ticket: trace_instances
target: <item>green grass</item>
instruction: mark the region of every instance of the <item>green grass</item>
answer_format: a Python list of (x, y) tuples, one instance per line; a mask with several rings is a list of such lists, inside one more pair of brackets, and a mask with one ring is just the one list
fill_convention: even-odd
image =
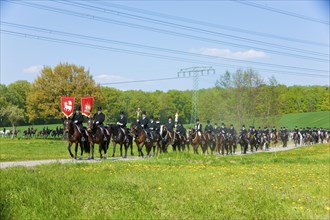
[(324, 111), (322, 112), (315, 112), (301, 113), (297, 113), (287, 114), (282, 117), (278, 123), (280, 127), (284, 126), (290, 128), (288, 129), (292, 129), (296, 126), (305, 128), (308, 127), (315, 128), (313, 127), (321, 128), (319, 127), (330, 129), (330, 111)]
[(13, 167), (0, 170), (1, 178), (0, 191), (1, 195), (0, 206), (1, 219), (329, 219), (330, 203), (330, 144), (297, 148), (293, 150), (274, 153), (262, 153), (243, 156), (233, 156), (223, 157), (199, 155), (194, 155), (190, 153), (175, 153), (163, 154), (155, 158), (132, 161), (104, 161), (97, 163), (50, 164), (27, 168), (21, 167)]

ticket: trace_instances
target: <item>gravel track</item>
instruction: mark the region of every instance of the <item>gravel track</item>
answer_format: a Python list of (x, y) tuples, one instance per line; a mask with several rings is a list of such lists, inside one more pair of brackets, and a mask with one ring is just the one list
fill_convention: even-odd
[[(4, 162), (0, 162), (0, 168), (4, 168), (16, 166), (23, 166), (27, 167), (41, 165), (41, 164), (58, 163), (83, 163), (81, 162), (88, 163), (94, 163), (99, 162), (102, 160), (100, 159), (96, 159), (90, 160), (84, 159), (80, 160), (70, 159), (50, 159), (48, 160), (42, 160), (24, 161)], [(296, 148), (295, 146), (294, 148), (294, 144), (288, 144), (288, 147), (282, 148), (284, 147), (279, 146), (270, 148), (269, 151), (261, 151), (250, 153), (252, 152), (247, 152), (247, 154), (251, 154), (263, 152), (274, 152), (290, 150)], [(116, 161), (129, 161), (141, 159), (143, 159), (139, 157), (135, 156), (134, 157), (120, 158), (122, 157), (111, 158), (113, 157), (107, 158), (107, 160)], [(238, 152), (234, 155), (244, 155), (239, 152)], [(300, 147), (304, 147), (302, 146), (297, 146)]]

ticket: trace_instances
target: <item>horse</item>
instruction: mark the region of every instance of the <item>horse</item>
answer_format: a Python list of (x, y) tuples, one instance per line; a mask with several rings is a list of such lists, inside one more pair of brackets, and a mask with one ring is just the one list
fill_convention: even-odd
[(281, 133), (281, 138), (283, 145), (283, 147), (287, 147), (288, 137), (288, 133), (284, 131), (282, 132)]
[(203, 150), (204, 148), (207, 154), (208, 152), (208, 147), (209, 147), (211, 151), (211, 155), (215, 149), (216, 142), (215, 138), (212, 133), (203, 133), (202, 136), (203, 140), (202, 142), (203, 146)]
[(184, 151), (185, 149), (186, 140), (186, 136), (182, 134), (181, 134), (178, 132), (174, 132), (174, 139), (173, 150), (176, 151), (176, 146), (178, 149), (178, 151)]
[(248, 132), (248, 133), (247, 135), (250, 146), (251, 152), (253, 152), (253, 148), (255, 148), (257, 152), (258, 144), (258, 143), (257, 139), (253, 133), (254, 132)]
[(270, 137), (271, 142), (274, 147), (276, 147), (276, 145), (278, 142), (278, 134), (274, 132), (271, 132)]
[(235, 136), (229, 133), (228, 136), (228, 141), (227, 139), (228, 147), (230, 154), (233, 154), (234, 152), (234, 155), (237, 147), (236, 138)]
[(246, 132), (245, 134), (241, 134), (238, 139), (238, 143), (240, 144), (241, 148), (241, 152), (242, 154), (246, 154), (248, 149), (249, 142), (248, 135)]
[(191, 143), (192, 146), (195, 154), (198, 154), (198, 147), (200, 146), (202, 149), (202, 139), (201, 137), (195, 129), (189, 129), (189, 131)]
[[(127, 151), (130, 146), (131, 152), (131, 156), (134, 156), (133, 151), (133, 138), (129, 130), (129, 129), (119, 127), (117, 124), (110, 124), (108, 127), (112, 135), (113, 151), (112, 157), (115, 157), (116, 145), (119, 144), (120, 146), (120, 157), (127, 158)], [(123, 157), (123, 153), (122, 150), (124, 144), (125, 151), (125, 155)]]
[[(136, 144), (138, 148), (139, 156), (145, 157), (142, 151), (143, 146), (145, 146), (146, 147), (147, 155), (150, 156), (150, 153), (152, 148), (156, 142), (156, 139), (150, 140), (147, 135), (147, 132), (137, 123), (132, 123), (130, 129), (131, 134), (134, 135)], [(147, 139), (149, 139), (149, 142), (147, 142)], [(155, 151), (155, 146), (154, 148), (154, 153)]]
[[(68, 142), (68, 149), (69, 153), (72, 158), (77, 159), (78, 143), (80, 146), (81, 151), (80, 158), (81, 160), (82, 158), (84, 147), (86, 151), (89, 151), (89, 146), (87, 142), (86, 141), (82, 141), (83, 134), (79, 132), (78, 127), (78, 126), (73, 123), (71, 119), (67, 119), (63, 121), (65, 133), (69, 136), (67, 136)], [(71, 151), (71, 147), (74, 142), (75, 144), (75, 156)]]
[[(92, 154), (91, 159), (94, 159), (94, 144), (98, 144), (99, 146), (99, 150), (101, 160), (102, 158), (106, 159), (107, 157), (107, 153), (108, 147), (110, 140), (110, 134), (106, 129), (96, 125), (95, 124), (94, 118), (90, 117), (89, 119), (88, 117), (87, 124), (88, 140), (91, 145)], [(104, 153), (104, 156), (102, 155), (102, 149)], [(89, 153), (88, 158), (90, 158), (90, 154)]]
[(300, 135), (296, 132), (294, 132), (293, 134), (293, 138), (292, 136), (294, 143), (295, 147), (299, 146), (297, 145), (300, 144)]

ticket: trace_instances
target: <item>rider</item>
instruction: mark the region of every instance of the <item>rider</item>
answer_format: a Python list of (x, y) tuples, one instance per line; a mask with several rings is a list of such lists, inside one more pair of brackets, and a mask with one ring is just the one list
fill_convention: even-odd
[(233, 138), (235, 142), (236, 140), (236, 131), (234, 127), (233, 128), (233, 124), (231, 124), (228, 132)]
[(204, 132), (211, 134), (213, 132), (213, 128), (211, 124), (210, 125), (210, 120), (207, 120), (207, 125), (205, 127)]
[(201, 136), (202, 128), (202, 124), (200, 124), (200, 120), (197, 118), (196, 120), (195, 129), (198, 133), (199, 136)]
[[(156, 135), (155, 133), (156, 131), (156, 124), (153, 118), (153, 116), (151, 116), (150, 119), (149, 123), (147, 125), (148, 129), (147, 130), (150, 136), (150, 139), (153, 140)], [(148, 139), (147, 142), (149, 142)]]
[(180, 121), (178, 121), (178, 124), (176, 128), (176, 133), (180, 134), (179, 135), (184, 137), (185, 139), (186, 130), (182, 124), (182, 122)]
[(224, 123), (222, 123), (220, 130), (221, 134), (223, 135), (225, 140), (227, 140), (227, 129)]
[[(119, 131), (119, 130), (120, 128), (123, 132), (125, 136), (126, 134), (126, 128), (127, 120), (123, 111), (122, 112), (121, 110), (120, 115), (117, 120), (118, 131)], [(122, 138), (118, 136), (118, 139)], [(119, 132), (117, 133), (121, 134)]]
[(244, 124), (243, 126), (242, 124), (242, 127), (240, 131), (240, 138), (247, 133), (247, 131)]
[(140, 121), (139, 119), (139, 123), (140, 125), (143, 129), (147, 129), (148, 127), (148, 119), (146, 115), (146, 111), (142, 111), (142, 117)]
[(263, 132), (263, 133), (266, 137), (267, 142), (268, 142), (269, 144), (270, 140), (269, 130), (267, 126), (265, 126)]
[[(83, 125), (82, 125), (84, 118), (81, 112), (81, 108), (80, 106), (76, 106), (75, 110), (77, 111), (73, 114), (72, 120), (74, 124), (78, 127), (78, 131), (82, 134), (83, 130)], [(85, 141), (85, 139), (82, 135), (81, 141)]]
[(170, 116), (168, 117), (168, 121), (165, 125), (166, 128), (168, 132), (165, 137), (165, 140), (167, 140), (167, 135), (169, 135), (172, 141), (171, 145), (172, 144), (173, 146), (174, 142), (174, 130), (175, 126), (173, 122), (172, 121), (172, 117)]
[[(100, 105), (97, 109), (97, 113), (95, 113), (93, 117), (94, 119), (94, 124), (99, 127), (101, 128), (101, 131), (103, 135), (104, 133), (104, 127), (103, 123), (105, 120), (105, 115), (106, 114), (102, 113), (102, 108)], [(105, 139), (106, 141), (106, 136)]]

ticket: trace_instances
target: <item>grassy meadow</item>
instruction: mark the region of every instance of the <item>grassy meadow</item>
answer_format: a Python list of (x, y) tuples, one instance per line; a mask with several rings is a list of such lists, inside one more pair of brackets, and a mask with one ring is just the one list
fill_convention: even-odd
[[(13, 167), (0, 170), (1, 178), (0, 191), (1, 195), (0, 206), (0, 219), (7, 219), (330, 219), (330, 144), (324, 144), (297, 148), (293, 150), (279, 152), (251, 154), (244, 156), (228, 156), (194, 155), (190, 153), (177, 153), (173, 152), (156, 157), (132, 161), (113, 161), (107, 160), (96, 163), (72, 163), (62, 164), (58, 163), (29, 167)], [(27, 144), (26, 148), (34, 150)], [(64, 156), (69, 156), (65, 151)]]
[(315, 128), (313, 127), (321, 128), (325, 128), (330, 129), (330, 111), (324, 111), (320, 112), (316, 112), (298, 113), (293, 113), (284, 115), (279, 121), (278, 125), (287, 127), (292, 130), (295, 126), (302, 127), (308, 127)]

